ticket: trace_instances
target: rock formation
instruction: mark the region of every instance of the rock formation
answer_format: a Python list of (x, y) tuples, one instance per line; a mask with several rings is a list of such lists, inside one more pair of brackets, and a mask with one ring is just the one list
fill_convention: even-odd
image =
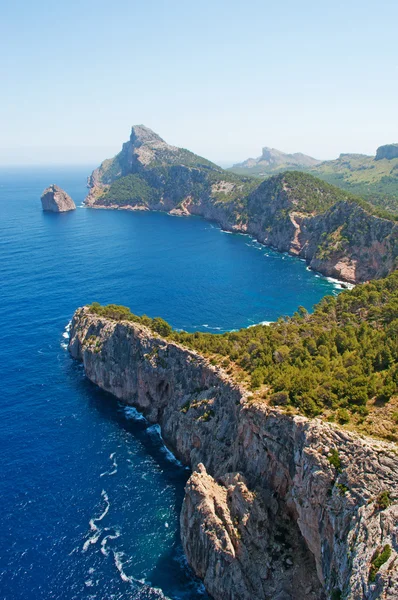
[(300, 153), (287, 154), (271, 147), (263, 147), (261, 156), (254, 159), (250, 158), (240, 163), (234, 164), (231, 170), (236, 173), (249, 174), (265, 177), (265, 176), (274, 174), (287, 169), (293, 169), (309, 168), (318, 165), (321, 161), (310, 156)]
[(398, 144), (389, 144), (381, 146), (377, 149), (376, 157), (375, 160), (380, 160), (384, 159), (391, 160), (398, 158)]
[(338, 600), (392, 600), (398, 598), (398, 454), (396, 445), (365, 438), (316, 419), (288, 415), (275, 408), (256, 402), (220, 368), (213, 366), (199, 354), (161, 337), (139, 323), (111, 320), (91, 314), (87, 307), (76, 311), (72, 323), (69, 350), (73, 357), (82, 361), (88, 379), (124, 402), (138, 407), (150, 422), (159, 422), (166, 442), (183, 462), (192, 468), (181, 515), (182, 542), (189, 562), (215, 600)]
[(57, 212), (65, 212), (75, 210), (76, 206), (71, 198), (66, 192), (56, 185), (52, 184), (47, 188), (44, 191), (41, 197), (43, 211)]

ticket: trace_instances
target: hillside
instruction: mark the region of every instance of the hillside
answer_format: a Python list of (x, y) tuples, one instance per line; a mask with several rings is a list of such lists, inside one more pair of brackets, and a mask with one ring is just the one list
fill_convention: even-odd
[(398, 213), (398, 145), (391, 144), (377, 148), (376, 156), (369, 156), (358, 154), (341, 154), (337, 160), (323, 162), (309, 171), (328, 182), (366, 198), (373, 204), (394, 212)]
[[(318, 161), (312, 158), (313, 164), (300, 158), (310, 159), (303, 154), (286, 155), (276, 150), (272, 150), (269, 159), (266, 151), (265, 158), (249, 159), (232, 167), (229, 171), (241, 175), (258, 177), (263, 179), (281, 170), (302, 170), (356, 195), (366, 198), (372, 205), (394, 213), (398, 213), (398, 144), (388, 144), (378, 148), (375, 157), (361, 154), (341, 154), (336, 160)], [(287, 157), (300, 157), (296, 164)]]
[(296, 412), (312, 417), (321, 415), (325, 419), (338, 422), (352, 428), (397, 442), (398, 404), (398, 272), (384, 279), (361, 285), (337, 295), (325, 297), (310, 314), (301, 306), (292, 318), (282, 318), (268, 326), (260, 325), (223, 334), (176, 332), (162, 318), (137, 317), (128, 308), (112, 305), (103, 307), (95, 303), (88, 308), (91, 314), (118, 321), (125, 320), (140, 323), (161, 335), (212, 359), (214, 363), (222, 365), (238, 383), (244, 383), (256, 396), (259, 401), (282, 407), (292, 414)]
[(234, 164), (230, 171), (242, 175), (249, 175), (263, 178), (280, 172), (286, 170), (297, 170), (308, 169), (315, 166), (321, 162), (321, 161), (301, 153), (296, 153), (290, 154), (284, 153), (274, 148), (264, 147), (260, 157), (253, 159), (251, 158), (241, 163)]
[(176, 215), (198, 215), (218, 222), (225, 230), (248, 233), (262, 243), (303, 258), (314, 269), (324, 274), (353, 282), (357, 282), (385, 276), (396, 267), (398, 251), (398, 228), (390, 214), (373, 207), (357, 197), (308, 174), (293, 171), (277, 174), (262, 182), (255, 178), (241, 176), (224, 170), (212, 163), (186, 150), (170, 146), (156, 134), (143, 126), (137, 126), (132, 129), (130, 140), (124, 144), (121, 152), (113, 159), (104, 161), (89, 179), (90, 192), (85, 202), (89, 207), (138, 210), (160, 210)]

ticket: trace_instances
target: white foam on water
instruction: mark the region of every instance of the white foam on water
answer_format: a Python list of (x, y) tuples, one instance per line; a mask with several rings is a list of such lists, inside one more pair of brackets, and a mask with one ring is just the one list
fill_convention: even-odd
[(253, 324), (247, 327), (248, 328), (250, 328), (258, 326), (258, 325), (269, 326), (275, 322), (272, 321), (261, 321), (261, 322)]
[(153, 435), (159, 438), (162, 444), (161, 449), (162, 452), (169, 461), (176, 465), (180, 467), (184, 466), (167, 447), (164, 442), (161, 432), (160, 426), (157, 424), (155, 424), (149, 427), (148, 427), (147, 431), (149, 435)]
[(102, 531), (96, 524), (97, 522), (101, 521), (107, 514), (109, 510), (110, 506), (109, 498), (105, 490), (102, 490), (101, 495), (104, 499), (106, 503), (106, 507), (100, 516), (91, 518), (89, 522), (90, 531), (92, 531), (94, 535), (87, 539), (83, 545), (82, 550), (84, 552), (86, 552), (90, 546), (97, 543), (101, 535)]
[(98, 533), (85, 541), (82, 548), (82, 552), (86, 552), (90, 546), (90, 545), (95, 544), (97, 543), (100, 537), (101, 533), (100, 532)]
[(106, 548), (108, 540), (112, 540), (116, 539), (121, 536), (120, 535), (120, 531), (116, 531), (114, 535), (110, 534), (104, 537), (102, 541), (101, 542), (101, 552), (104, 556), (108, 556), (110, 551)]
[(94, 582), (91, 580), (87, 580), (86, 582), (85, 580), (85, 584), (87, 587), (91, 587), (94, 586)]
[(100, 477), (106, 476), (106, 475), (110, 476), (116, 474), (118, 470), (117, 469), (118, 465), (116, 459), (114, 458), (115, 454), (115, 452), (112, 452), (109, 458), (114, 461), (113, 462), (112, 464), (113, 470), (111, 471), (106, 471), (100, 474)]
[(146, 422), (146, 420), (144, 416), (134, 407), (130, 406), (123, 406), (123, 410), (124, 414), (127, 419), (131, 419), (138, 422), (142, 421)]
[(346, 282), (330, 277), (326, 277), (326, 280), (334, 285), (336, 289), (348, 289), (350, 290), (354, 288), (355, 284), (350, 283)]
[(122, 580), (127, 583), (131, 583), (133, 582), (133, 578), (128, 576), (124, 571), (123, 566), (122, 558), (125, 554), (123, 552), (119, 552), (113, 551), (115, 565), (118, 571)]

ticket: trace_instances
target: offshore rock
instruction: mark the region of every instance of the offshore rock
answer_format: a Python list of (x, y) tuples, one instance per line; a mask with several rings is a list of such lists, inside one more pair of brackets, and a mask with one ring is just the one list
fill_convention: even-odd
[[(117, 322), (91, 314), (88, 308), (81, 308), (73, 316), (69, 346), (70, 355), (83, 362), (87, 377), (101, 388), (141, 410), (150, 422), (159, 422), (166, 442), (183, 462), (192, 468), (181, 513), (181, 533), (183, 546), (189, 562), (215, 600), (315, 600), (340, 598), (346, 600), (392, 600), (398, 598), (398, 456), (396, 445), (362, 437), (316, 419), (287, 415), (262, 403), (257, 403), (220, 368), (214, 366), (197, 353), (159, 336), (141, 324), (125, 321)], [(378, 571), (373, 583), (369, 575), (376, 551), (381, 551), (388, 543), (392, 554)], [(393, 503), (383, 510), (378, 503), (378, 495), (387, 490)], [(332, 452), (338, 454), (341, 465), (337, 469), (330, 459)]]
[(44, 191), (41, 197), (43, 211), (57, 212), (65, 212), (77, 209), (76, 208), (75, 204), (71, 198), (66, 192), (56, 185), (52, 184), (47, 188)]

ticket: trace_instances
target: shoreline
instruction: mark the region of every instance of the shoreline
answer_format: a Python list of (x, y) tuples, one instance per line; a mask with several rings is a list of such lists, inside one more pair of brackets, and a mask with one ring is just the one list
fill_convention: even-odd
[(228, 230), (223, 223), (216, 219), (211, 219), (199, 214), (192, 214), (186, 209), (183, 211), (174, 209), (170, 210), (164, 210), (151, 208), (144, 206), (140, 206), (128, 205), (124, 206), (112, 205), (95, 205), (87, 204), (85, 199), (80, 207), (83, 208), (98, 210), (110, 210), (136, 212), (147, 212), (162, 213), (172, 217), (199, 217), (209, 223), (215, 223), (221, 232), (228, 234), (244, 235), (249, 237), (264, 247), (273, 250), (279, 254), (286, 255), (306, 263), (307, 269), (311, 271), (316, 275), (320, 276), (341, 287), (337, 289), (351, 289), (362, 282), (356, 281), (351, 278), (343, 279), (336, 278), (311, 268), (309, 263), (306, 258), (299, 257), (299, 254), (293, 252), (280, 250), (273, 245), (267, 244), (260, 240), (256, 235), (241, 229), (236, 229), (232, 227)]

